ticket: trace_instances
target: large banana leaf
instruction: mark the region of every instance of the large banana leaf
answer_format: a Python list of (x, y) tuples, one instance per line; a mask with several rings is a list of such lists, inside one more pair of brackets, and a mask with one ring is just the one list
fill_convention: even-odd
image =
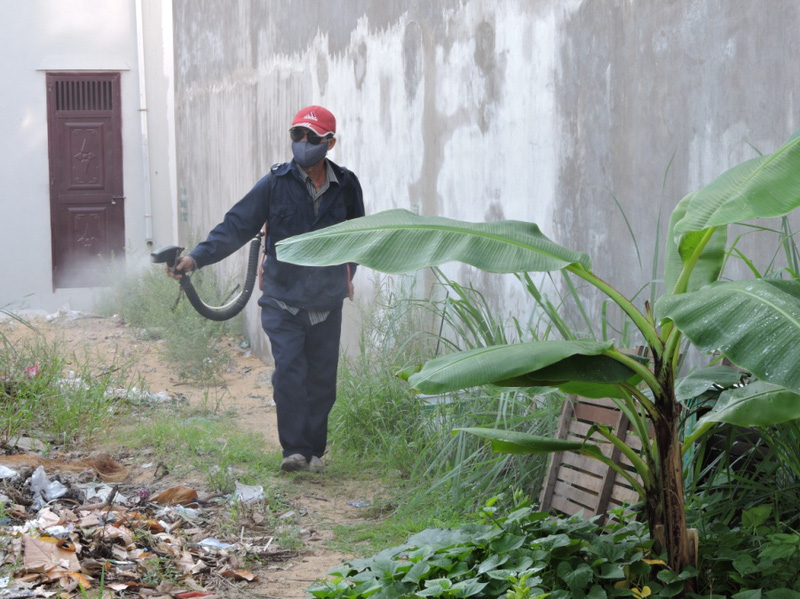
[[(600, 354), (614, 346), (612, 342), (579, 341), (544, 341), (484, 347), (446, 355), (430, 361), (408, 379), (413, 388), (426, 394), (438, 394), (486, 384), (496, 384), (506, 386), (557, 386), (570, 380), (586, 382), (609, 383), (621, 382), (629, 379), (635, 374), (632, 370)], [(603, 367), (598, 367), (596, 360), (603, 357)]]
[(642, 379), (625, 365), (605, 355), (588, 355), (578, 354), (563, 359), (551, 365), (514, 378), (493, 382), (499, 386), (522, 387), (555, 387), (567, 394), (590, 398), (623, 398), (627, 396), (625, 391), (618, 384), (624, 382), (635, 387)]
[(681, 402), (686, 402), (718, 386), (717, 389), (728, 388), (741, 381), (747, 374), (735, 368), (723, 365), (716, 365), (693, 371), (677, 383), (675, 390), (676, 399)]
[(767, 218), (783, 216), (800, 205), (800, 136), (794, 134), (776, 153), (752, 159), (730, 169), (704, 188), (696, 192), (688, 203), (685, 216), (675, 225), (675, 232), (679, 234), (722, 226), (755, 218)]
[(486, 223), (471, 223), (438, 217), (423, 217), (404, 210), (390, 210), (350, 221), (287, 239), (277, 243), (277, 256), (282, 261), (306, 265), (321, 266), (355, 262), (386, 273), (401, 273), (453, 261), (468, 263), (484, 271), (506, 273), (533, 271), (544, 272), (559, 270), (573, 264), (579, 264), (588, 270), (591, 266), (588, 256), (556, 244), (542, 234), (537, 225), (520, 221), (501, 221)]
[[(665, 250), (665, 288), (667, 293), (673, 292), (684, 264), (694, 253), (698, 245), (705, 235), (705, 231), (693, 231), (680, 235), (675, 232), (675, 227), (686, 214), (689, 203), (696, 193), (692, 193), (682, 199), (671, 215)], [(720, 273), (724, 258), (727, 241), (727, 227), (719, 227), (712, 235), (711, 239), (706, 245), (693, 269), (686, 288), (680, 291), (694, 291), (708, 284), (716, 281)]]
[(800, 337), (800, 282), (758, 279), (750, 281), (742, 281), (713, 284), (693, 293), (662, 297), (655, 306), (659, 316), (671, 319), (684, 334), (700, 349), (706, 351), (720, 350), (734, 363), (756, 375), (760, 379), (777, 384), (800, 393), (800, 354), (797, 350)]
[(685, 447), (700, 437), (717, 423), (727, 423), (745, 427), (752, 426), (769, 426), (800, 418), (800, 395), (782, 387), (761, 381), (757, 381), (743, 387), (730, 390), (721, 394), (713, 410), (698, 420), (694, 429), (684, 442)]
[(464, 432), (484, 438), (490, 439), (493, 451), (500, 453), (529, 454), (537, 454), (570, 451), (596, 458), (602, 458), (602, 453), (599, 447), (595, 444), (544, 437), (531, 435), (527, 433), (498, 429), (474, 428), (460, 428), (453, 432)]

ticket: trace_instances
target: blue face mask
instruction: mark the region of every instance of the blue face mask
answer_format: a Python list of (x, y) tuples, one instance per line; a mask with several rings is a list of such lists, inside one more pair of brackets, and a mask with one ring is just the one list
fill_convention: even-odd
[(299, 142), (292, 142), (292, 150), (295, 162), (300, 166), (306, 168), (314, 165), (321, 161), (325, 156), (327, 152), (328, 144), (326, 140), (321, 143), (314, 146), (307, 141), (301, 141)]

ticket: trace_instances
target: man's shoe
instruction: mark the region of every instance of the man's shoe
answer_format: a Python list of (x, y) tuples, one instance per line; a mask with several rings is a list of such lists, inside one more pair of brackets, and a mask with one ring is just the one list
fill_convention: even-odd
[(311, 472), (320, 473), (325, 470), (325, 465), (321, 459), (316, 456), (312, 456), (312, 457), (309, 463), (309, 469)]
[(282, 459), (281, 470), (285, 472), (292, 472), (306, 470), (309, 468), (309, 463), (303, 455), (299, 454), (292, 454)]

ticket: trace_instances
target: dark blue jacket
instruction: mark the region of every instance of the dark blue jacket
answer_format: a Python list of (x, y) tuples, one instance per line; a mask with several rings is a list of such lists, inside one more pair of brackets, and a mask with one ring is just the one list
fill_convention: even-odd
[[(347, 295), (347, 271), (345, 265), (322, 267), (299, 266), (276, 260), (275, 244), (288, 237), (319, 229), (365, 215), (360, 183), (352, 172), (329, 161), (338, 181), (332, 183), (322, 196), (318, 214), (314, 215), (313, 203), (297, 166), (294, 162), (275, 165), (248, 193), (227, 212), (224, 218), (190, 254), (199, 268), (222, 260), (253, 238), (266, 223), (268, 227), (268, 237), (266, 241), (266, 258), (263, 269), (263, 294), (260, 304), (267, 298), (274, 298), (294, 307), (315, 310), (330, 310), (338, 307)], [(350, 277), (355, 273), (355, 264), (350, 266)]]

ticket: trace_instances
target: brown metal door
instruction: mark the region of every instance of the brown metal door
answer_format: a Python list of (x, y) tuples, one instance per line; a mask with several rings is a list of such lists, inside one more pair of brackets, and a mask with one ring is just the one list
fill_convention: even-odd
[(47, 73), (47, 91), (53, 284), (54, 288), (99, 286), (107, 285), (113, 262), (124, 258), (124, 202), (122, 172), (121, 99), (119, 73), (59, 73)]

